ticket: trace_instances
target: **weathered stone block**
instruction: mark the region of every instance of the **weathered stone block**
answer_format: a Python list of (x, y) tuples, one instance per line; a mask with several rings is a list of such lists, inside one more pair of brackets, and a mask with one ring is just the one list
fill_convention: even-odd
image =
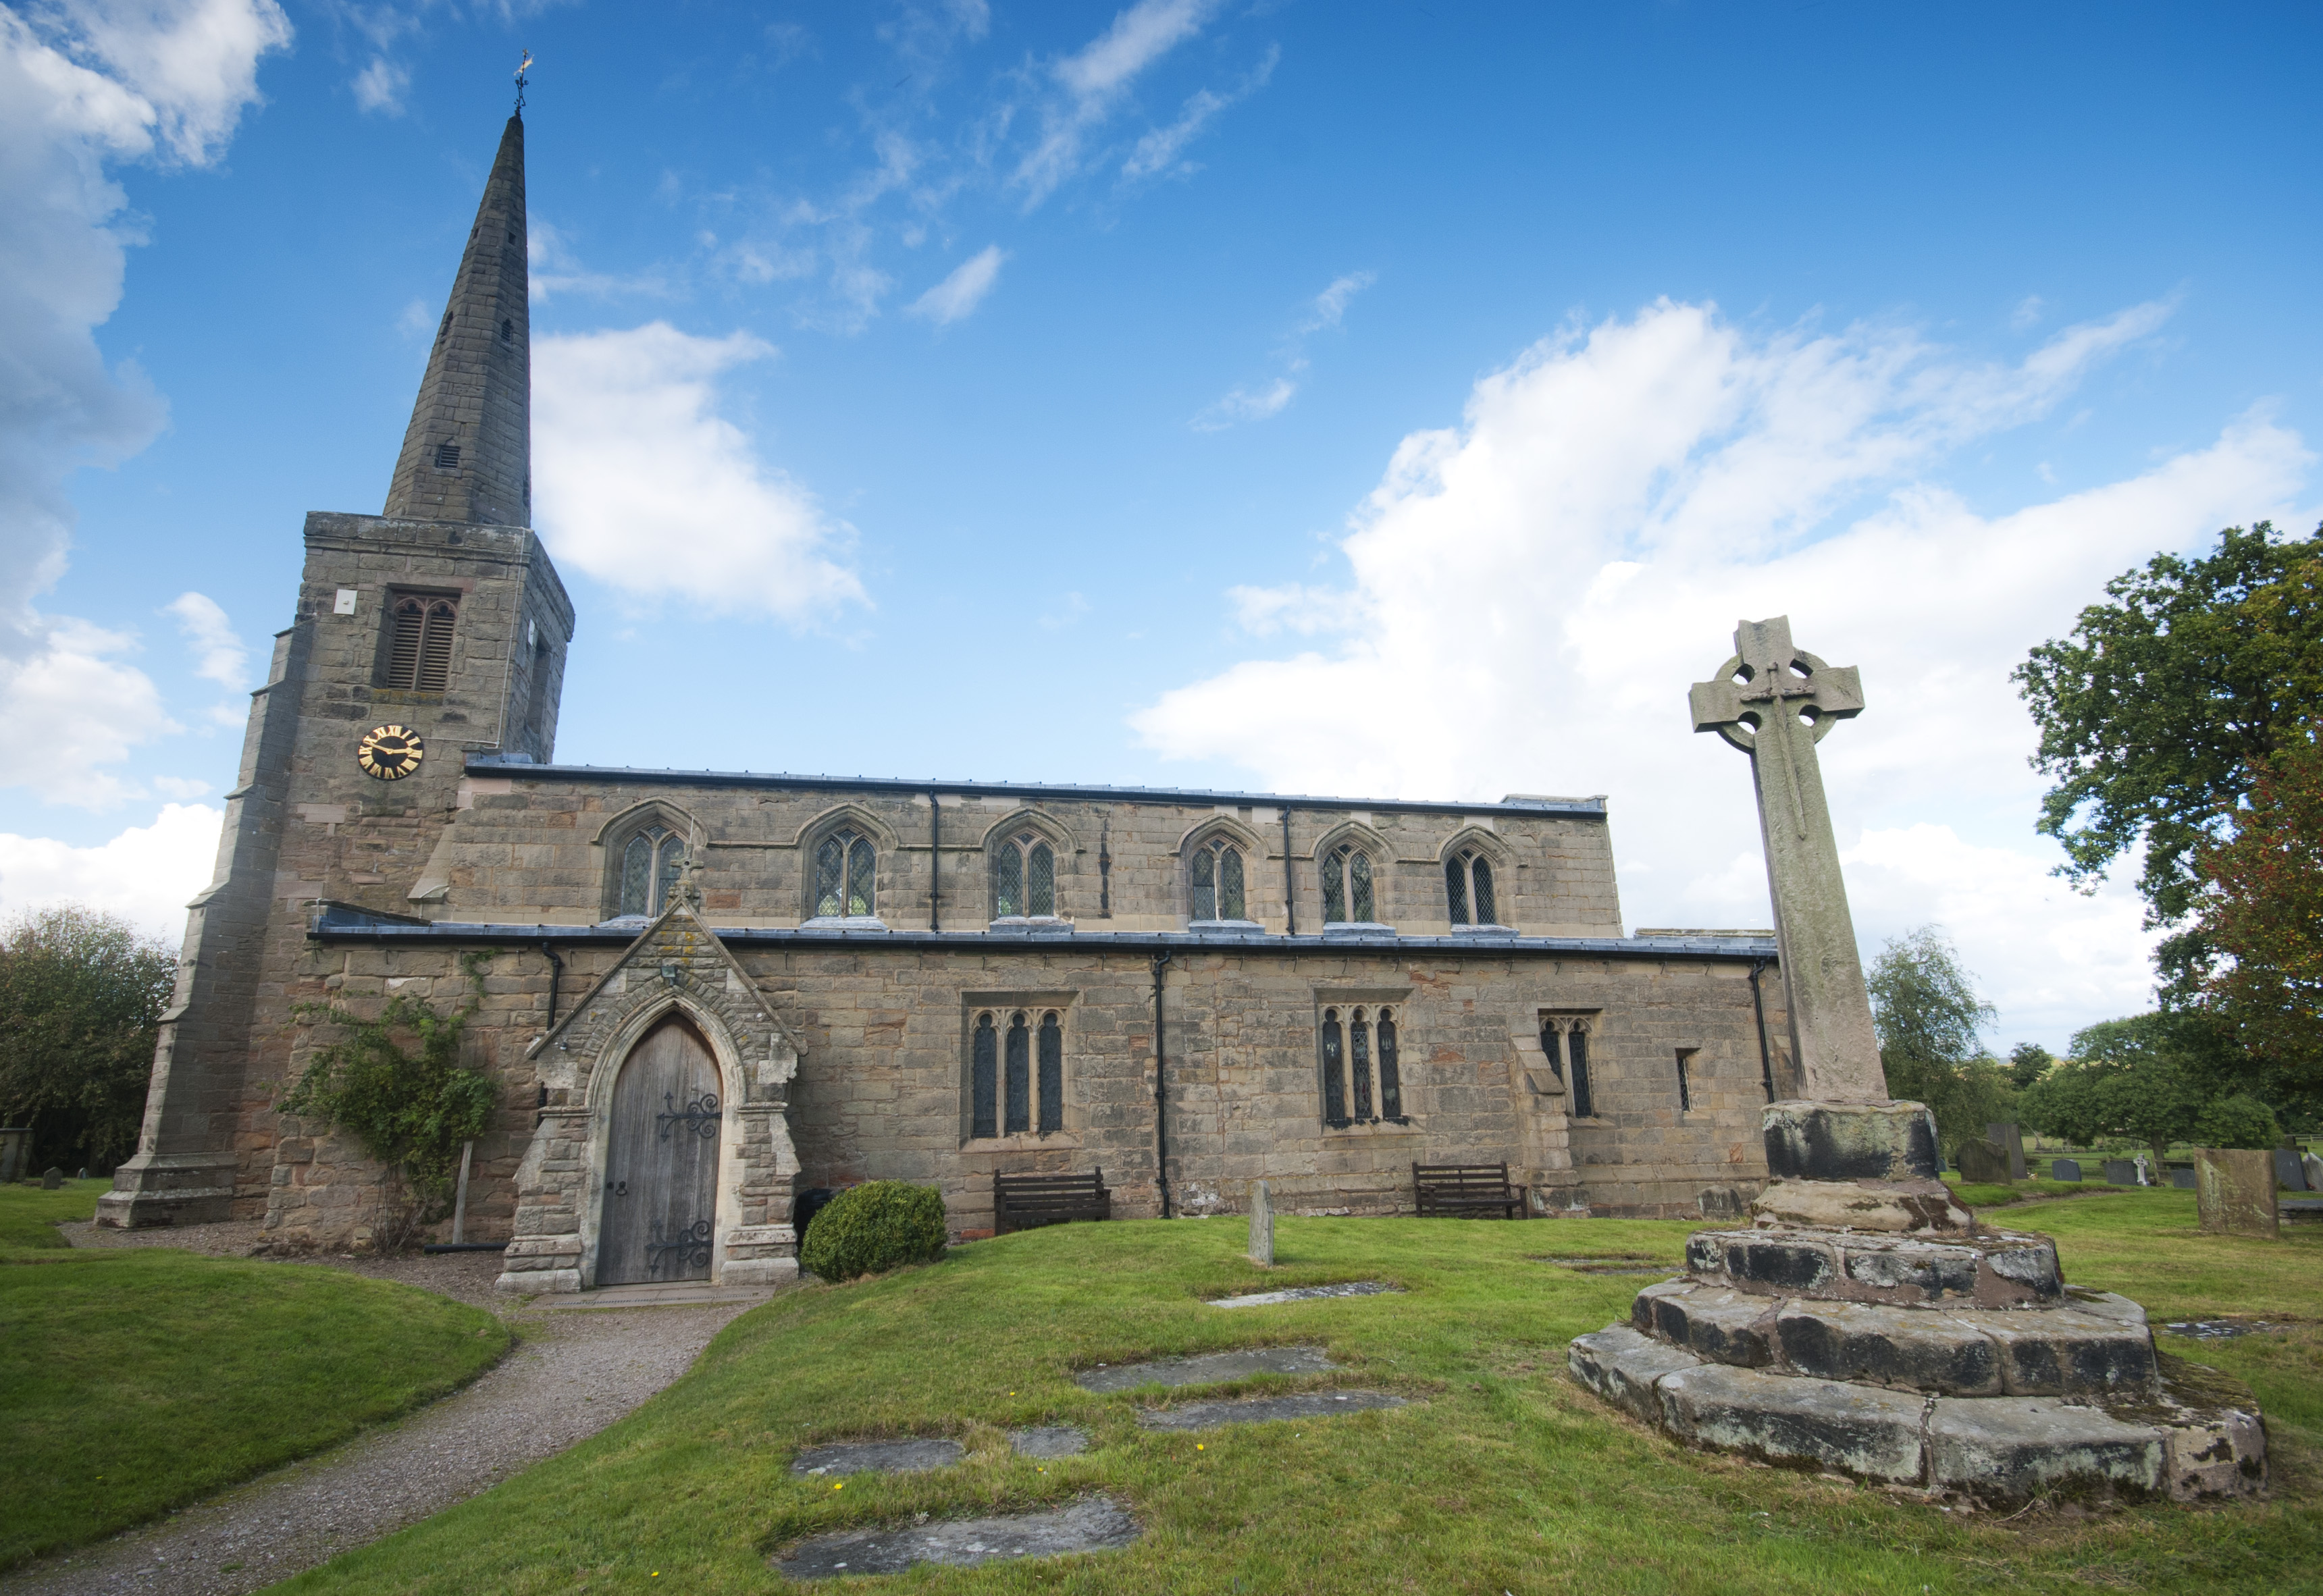
[(1766, 1298), (1678, 1280), (1646, 1288), (1633, 1303), (1632, 1325), (1676, 1345), (1687, 1348), (1705, 1360), (1743, 1367), (1761, 1367), (1773, 1361), (1773, 1316), (1777, 1306)]
[(1889, 1180), (1935, 1177), (1937, 1169), (1934, 1117), (1923, 1104), (1902, 1102), (1841, 1103), (1790, 1100), (1766, 1105), (1760, 1124), (1769, 1173), (1774, 1179), (1825, 1181)]
[(1568, 1346), (1568, 1369), (1577, 1381), (1599, 1396), (1623, 1408), (1648, 1423), (1661, 1425), (1664, 1413), (1655, 1388), (1665, 1376), (1702, 1366), (1702, 1361), (1688, 1352), (1644, 1335), (1627, 1326), (1612, 1325), (1602, 1331), (1575, 1338)]
[(2206, 1234), (2244, 1234), (2273, 1239), (2280, 1234), (2275, 1174), (2272, 1155), (2264, 1151), (2199, 1149), (2196, 1152), (2196, 1184), (2199, 1228)]
[(1850, 1384), (1709, 1364), (1670, 1374), (1657, 1385), (1667, 1428), (1682, 1439), (1784, 1463), (1808, 1465), (1862, 1478), (1916, 1483), (1923, 1475), (1922, 1398)]
[(1793, 1301), (1783, 1307), (1776, 1325), (1781, 1360), (1795, 1372), (1822, 1379), (1858, 1380), (1917, 1391), (1964, 1395), (1999, 1395), (2002, 1388), (1999, 1353), (1994, 1343), (1954, 1316), (1921, 1309), (1860, 1304)]
[(2143, 1325), (2130, 1325), (2115, 1317), (2066, 1307), (2036, 1312), (1973, 1314), (1973, 1325), (1991, 1338), (1999, 1350), (2003, 1390), (2011, 1396), (2109, 1395), (2152, 1391), (2158, 1374), (2151, 1335)]
[(2124, 1423), (2099, 1408), (2041, 1399), (1938, 1399), (1927, 1429), (1933, 1484), (2004, 1500), (2022, 1500), (2057, 1487), (2098, 1487), (2149, 1494), (2162, 1487), (2165, 1449), (2162, 1433), (2154, 1426)]

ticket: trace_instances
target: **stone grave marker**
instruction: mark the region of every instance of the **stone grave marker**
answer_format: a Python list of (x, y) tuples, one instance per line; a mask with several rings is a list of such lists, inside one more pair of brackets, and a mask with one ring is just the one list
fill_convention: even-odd
[(2026, 1179), (2028, 1172), (2020, 1127), (2014, 1122), (1996, 1122), (1988, 1124), (1987, 1139), (2001, 1147), (2006, 1154), (2010, 1172), (2008, 1179), (2013, 1181)]
[(1086, 1370), (1073, 1377), (1082, 1389), (1099, 1393), (1125, 1391), (1147, 1383), (1178, 1387), (1238, 1380), (1260, 1373), (1301, 1374), (1328, 1372), (1339, 1368), (1319, 1346), (1285, 1346), (1235, 1351)]
[(2279, 1148), (2272, 1152), (2277, 1185), (2295, 1192), (2303, 1192), (2309, 1188), (2299, 1152), (2295, 1149)]
[(2107, 1160), (2103, 1161), (2104, 1178), (2107, 1183), (2117, 1186), (2134, 1186), (2138, 1184), (2136, 1164), (2127, 1160)]
[(2198, 1183), (2196, 1170), (2190, 1168), (2173, 1167), (2170, 1169), (2171, 1184), (2176, 1189), (2197, 1189)]
[(1134, 1543), (1141, 1533), (1135, 1519), (1117, 1502), (1095, 1495), (1055, 1509), (979, 1518), (849, 1530), (808, 1537), (774, 1564), (780, 1573), (794, 1580), (898, 1573), (922, 1563), (969, 1568), (993, 1560), (1043, 1556), (1116, 1548)]
[(2004, 1146), (1987, 1139), (1971, 1138), (1962, 1141), (1957, 1151), (1957, 1164), (1963, 1182), (1973, 1184), (2007, 1184), (2010, 1180), (2011, 1162), (2007, 1150)]
[(2200, 1149), (2195, 1154), (2199, 1227), (2202, 1233), (2248, 1235), (2274, 1239), (2279, 1235), (2273, 1160), (2266, 1151)]
[(1079, 1455), (1088, 1451), (1088, 1435), (1079, 1426), (1060, 1425), (1027, 1427), (1010, 1432), (1009, 1438), (1013, 1453), (1019, 1456), (1038, 1459), (1055, 1459)]
[(1289, 1289), (1271, 1292), (1240, 1295), (1207, 1301), (1207, 1306), (1228, 1309), (1270, 1306), (1300, 1301), (1400, 1293), (1400, 1289), (1382, 1281), (1364, 1281)]
[(51, 1166), (43, 1175), (41, 1182), (43, 1189), (53, 1190), (60, 1188), (64, 1179), (61, 1168)]
[(1406, 1406), (1407, 1399), (1384, 1391), (1357, 1390), (1308, 1392), (1285, 1396), (1201, 1401), (1141, 1413), (1137, 1420), (1141, 1428), (1162, 1431), (1204, 1430), (1235, 1424), (1333, 1417), (1354, 1412)]
[(11, 1184), (29, 1174), (31, 1127), (0, 1127), (0, 1184)]
[(1250, 1201), (1250, 1225), (1248, 1255), (1253, 1261), (1262, 1266), (1272, 1266), (1274, 1261), (1273, 1219), (1269, 1188), (1266, 1181), (1261, 1180), (1253, 1185)]
[(2061, 1182), (2080, 1182), (2083, 1179), (2081, 1168), (2078, 1160), (2067, 1158), (2060, 1158), (2052, 1161), (2051, 1179)]
[(806, 1448), (794, 1459), (790, 1468), (794, 1475), (843, 1476), (858, 1472), (904, 1473), (932, 1471), (960, 1463), (966, 1453), (959, 1441), (938, 1438), (906, 1439), (831, 1444)]
[(2302, 1165), (2309, 1190), (2313, 1191), (2323, 1191), (2323, 1157), (2319, 1157), (2310, 1151), (2302, 1157)]

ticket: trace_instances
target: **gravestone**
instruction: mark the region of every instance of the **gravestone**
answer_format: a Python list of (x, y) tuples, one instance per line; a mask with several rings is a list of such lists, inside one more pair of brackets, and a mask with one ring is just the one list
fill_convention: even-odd
[(1269, 1188), (1262, 1179), (1253, 1186), (1250, 1202), (1250, 1225), (1248, 1255), (1253, 1261), (1262, 1266), (1272, 1266), (1274, 1260), (1273, 1237), (1273, 1222)]
[(29, 1174), (31, 1127), (0, 1127), (0, 1184), (11, 1184)]
[(2302, 1156), (2302, 1165), (2309, 1190), (2313, 1191), (2323, 1191), (2323, 1158), (2310, 1151)]
[(2155, 1184), (2147, 1158), (2141, 1153), (2133, 1160), (2136, 1172), (2136, 1184), (2143, 1187)]
[(2010, 1181), (2025, 1180), (2028, 1173), (2020, 1127), (2014, 1122), (1996, 1122), (1988, 1124), (1987, 1136), (1989, 1141), (2004, 1149), (2007, 1158)]
[(2205, 1234), (2237, 1234), (2275, 1239), (2279, 1234), (2273, 1161), (2266, 1151), (2200, 1149), (2195, 1152), (2199, 1228)]
[(2083, 1178), (2081, 1168), (2077, 1160), (2068, 1158), (2060, 1158), (2052, 1161), (2051, 1179), (2060, 1182), (2080, 1182)]
[(2103, 1164), (2105, 1181), (2115, 1186), (2134, 1186), (2138, 1184), (2136, 1165), (2127, 1160), (2106, 1160)]
[(52, 1166), (43, 1175), (41, 1183), (43, 1189), (54, 1190), (60, 1188), (64, 1179), (61, 1168)]
[(2278, 1185), (2296, 1192), (2302, 1192), (2309, 1188), (2299, 1153), (2295, 1149), (2279, 1148), (2272, 1152)]
[(1960, 1143), (1957, 1151), (1956, 1162), (1963, 1182), (1970, 1184), (2007, 1184), (2010, 1179), (2011, 1162), (2007, 1150), (1997, 1142), (1984, 1139), (1967, 1139)]
[(2173, 1168), (2170, 1171), (2172, 1188), (2179, 1189), (2196, 1189), (2198, 1183), (2196, 1170), (2190, 1168)]

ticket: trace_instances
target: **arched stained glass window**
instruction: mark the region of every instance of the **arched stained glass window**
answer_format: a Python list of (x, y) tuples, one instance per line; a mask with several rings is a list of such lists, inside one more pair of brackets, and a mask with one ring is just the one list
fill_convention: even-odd
[(1031, 1127), (1030, 1033), (1026, 1015), (1020, 1011), (1013, 1016), (1005, 1039), (1005, 1101), (1004, 1130), (1011, 1134), (1027, 1132)]
[(622, 915), (658, 915), (666, 906), (684, 860), (683, 839), (666, 827), (651, 826), (635, 835), (623, 849), (618, 913)]
[(851, 829), (841, 829), (824, 839), (816, 850), (813, 913), (817, 918), (868, 917), (875, 913), (876, 851), (870, 840)]
[(1342, 845), (1327, 854), (1323, 869), (1324, 919), (1326, 923), (1371, 923), (1376, 921), (1372, 860), (1368, 854), (1350, 845)]
[(1576, 1023), (1566, 1035), (1568, 1059), (1567, 1080), (1571, 1095), (1571, 1113), (1577, 1117), (1593, 1117), (1593, 1110), (1589, 1051), (1589, 1032)]
[(1196, 848), (1190, 867), (1189, 919), (1198, 922), (1225, 920), (1240, 921), (1247, 918), (1244, 888), (1244, 862), (1240, 849), (1224, 837), (1212, 837)]
[(1026, 830), (999, 845), (995, 858), (994, 918), (1032, 917), (1044, 918), (1056, 916), (1055, 856), (1052, 846), (1036, 832)]
[(998, 1135), (997, 1102), (997, 1037), (993, 1015), (988, 1013), (978, 1016), (971, 1046), (971, 1136), (987, 1138)]
[(1063, 1058), (1060, 1017), (1054, 1010), (1044, 1014), (1038, 1033), (1038, 1130), (1043, 1136), (1062, 1130)]
[(1446, 873), (1449, 921), (1454, 925), (1495, 926), (1499, 924), (1493, 874), (1490, 861), (1478, 849), (1464, 849), (1446, 861)]
[(1352, 1117), (1358, 1122), (1373, 1119), (1373, 1079), (1371, 1070), (1371, 1029), (1364, 1010), (1359, 1008), (1354, 1011), (1350, 1030), (1351, 1050), (1350, 1069), (1353, 1092)]
[(1379, 1012), (1377, 1026), (1377, 1044), (1382, 1118), (1400, 1122), (1404, 1117), (1400, 1089), (1397, 1027), (1392, 1012), (1384, 1008)]
[(1345, 1081), (1342, 1029), (1336, 1009), (1326, 1009), (1321, 1036), (1324, 1084), (1324, 1116), (1327, 1124), (1336, 1126), (1348, 1124)]

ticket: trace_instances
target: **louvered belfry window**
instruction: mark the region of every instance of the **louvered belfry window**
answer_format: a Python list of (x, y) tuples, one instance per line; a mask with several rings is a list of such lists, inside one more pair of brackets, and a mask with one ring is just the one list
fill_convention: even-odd
[(384, 686), (394, 689), (441, 693), (447, 689), (456, 610), (453, 599), (408, 595), (394, 601), (390, 611), (391, 631)]

